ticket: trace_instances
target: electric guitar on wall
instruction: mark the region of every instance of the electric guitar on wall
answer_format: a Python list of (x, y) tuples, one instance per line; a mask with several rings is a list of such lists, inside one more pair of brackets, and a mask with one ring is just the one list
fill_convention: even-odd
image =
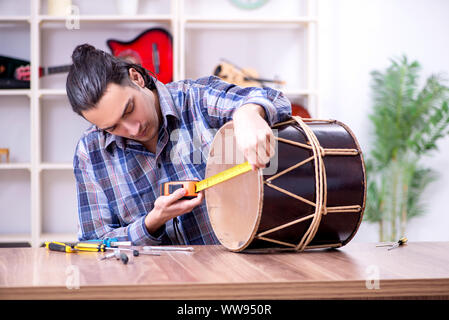
[[(0, 89), (10, 89), (21, 88), (25, 89), (30, 88), (30, 62), (28, 61), (4, 56), (0, 56)], [(39, 67), (39, 77), (52, 74), (68, 72), (70, 65), (61, 65), (63, 66), (47, 67)]]
[[(154, 74), (159, 81), (166, 83), (173, 81), (173, 61), (172, 38), (170, 34), (165, 30), (160, 28), (153, 28), (143, 32), (134, 39), (128, 42), (123, 42), (111, 39), (107, 40), (107, 44), (114, 56), (129, 60), (133, 63), (139, 64)], [(0, 89), (23, 89), (30, 88), (30, 62), (28, 61), (4, 56), (0, 56)], [(39, 67), (39, 74), (40, 77), (57, 73), (69, 72), (70, 65), (63, 65), (52, 67)]]
[(124, 42), (112, 39), (107, 40), (107, 44), (114, 56), (126, 59), (136, 64), (140, 65), (154, 74), (158, 80), (165, 84), (173, 81), (173, 60), (172, 37), (167, 31), (161, 28), (152, 28), (143, 32), (134, 39), (128, 42)]

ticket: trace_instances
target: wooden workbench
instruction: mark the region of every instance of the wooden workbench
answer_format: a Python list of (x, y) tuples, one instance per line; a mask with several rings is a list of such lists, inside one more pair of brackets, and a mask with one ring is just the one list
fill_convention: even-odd
[(125, 265), (114, 259), (99, 261), (103, 253), (64, 253), (48, 251), (44, 248), (0, 248), (0, 299), (212, 299), (286, 299), (421, 298), (449, 298), (449, 242), (410, 242), (405, 246), (389, 251), (385, 248), (376, 247), (374, 243), (351, 243), (337, 250), (317, 250), (300, 253), (247, 254), (230, 252), (221, 246), (196, 246), (194, 253), (163, 253), (159, 256), (142, 255), (137, 257), (130, 256), (129, 264)]

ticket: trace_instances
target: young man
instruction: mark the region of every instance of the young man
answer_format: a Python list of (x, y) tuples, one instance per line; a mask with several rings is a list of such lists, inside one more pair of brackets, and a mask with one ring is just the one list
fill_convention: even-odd
[[(204, 180), (208, 148), (212, 142), (215, 130), (233, 119), (237, 144), (254, 170), (265, 166), (274, 153), (271, 143), (275, 140), (270, 126), (277, 122), (286, 120), (291, 114), (291, 103), (279, 92), (269, 88), (242, 88), (225, 82), (214, 76), (199, 79), (174, 82), (165, 85), (153, 78), (141, 67), (116, 58), (85, 43), (75, 48), (72, 56), (73, 64), (68, 75), (66, 87), (68, 97), (74, 111), (93, 124), (82, 136), (76, 148), (74, 159), (74, 170), (77, 186), (79, 213), (79, 240), (115, 237), (122, 241), (129, 240), (135, 245), (185, 244), (193, 245), (218, 243), (209, 221), (203, 193), (191, 200), (180, 200), (186, 191), (179, 189), (170, 196), (159, 196), (159, 187), (161, 183), (178, 180)], [(202, 152), (202, 161), (192, 161), (192, 154)]]

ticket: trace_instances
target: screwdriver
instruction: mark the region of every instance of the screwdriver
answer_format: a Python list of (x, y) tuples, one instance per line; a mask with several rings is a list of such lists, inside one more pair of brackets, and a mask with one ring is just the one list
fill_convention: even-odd
[[(114, 248), (108, 247), (106, 245), (102, 243), (88, 242), (79, 242), (73, 247), (76, 249), (82, 251), (100, 252), (104, 252), (108, 250), (114, 250), (118, 248)], [(120, 248), (120, 250), (125, 251), (131, 251), (135, 257), (139, 256), (140, 254), (139, 250), (128, 248)], [(144, 254), (149, 254), (151, 253), (141, 252)], [(151, 255), (159, 255), (155, 253)]]
[(73, 248), (80, 251), (99, 252), (105, 252), (107, 248), (105, 244), (99, 243), (79, 242), (74, 245)]
[(57, 251), (71, 253), (77, 252), (78, 251), (71, 246), (61, 242), (50, 241), (46, 241), (48, 242), (45, 242), (45, 248), (47, 248), (52, 251)]
[(405, 237), (403, 237), (400, 239), (389, 248), (387, 249), (390, 250), (391, 250), (403, 245), (407, 243), (408, 239)]
[(132, 245), (131, 241), (118, 241), (118, 239), (116, 238), (106, 238), (102, 240), (101, 239), (97, 239), (84, 241), (82, 242), (88, 242), (104, 244), (107, 247), (127, 246), (131, 246)]
[[(81, 251), (101, 252), (105, 252), (107, 250), (115, 250), (116, 248), (109, 247), (105, 244), (104, 243), (92, 242), (79, 242), (73, 247)], [(121, 250), (123, 250), (132, 251), (134, 256), (139, 256), (139, 251), (134, 249), (126, 248), (121, 248)]]

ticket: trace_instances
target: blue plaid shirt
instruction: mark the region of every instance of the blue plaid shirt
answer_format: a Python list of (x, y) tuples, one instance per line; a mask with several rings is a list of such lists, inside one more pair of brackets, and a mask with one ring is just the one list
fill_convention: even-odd
[(129, 240), (135, 245), (187, 244), (191, 245), (220, 243), (214, 233), (209, 220), (205, 201), (192, 211), (168, 222), (154, 234), (150, 234), (145, 227), (145, 216), (153, 209), (155, 200), (159, 197), (159, 185), (164, 182), (178, 180), (204, 180), (208, 152), (216, 130), (232, 119), (233, 112), (239, 107), (248, 103), (258, 104), (264, 108), (269, 125), (286, 120), (291, 114), (291, 104), (280, 92), (270, 88), (242, 88), (223, 81), (217, 77), (211, 76), (198, 79), (173, 82), (165, 85), (160, 82), (156, 84), (163, 121), (159, 131), (156, 154), (148, 151), (141, 143), (108, 133), (93, 126), (86, 130), (78, 143), (73, 161), (78, 197), (79, 229), (78, 240), (99, 239), (113, 236), (121, 241)]

